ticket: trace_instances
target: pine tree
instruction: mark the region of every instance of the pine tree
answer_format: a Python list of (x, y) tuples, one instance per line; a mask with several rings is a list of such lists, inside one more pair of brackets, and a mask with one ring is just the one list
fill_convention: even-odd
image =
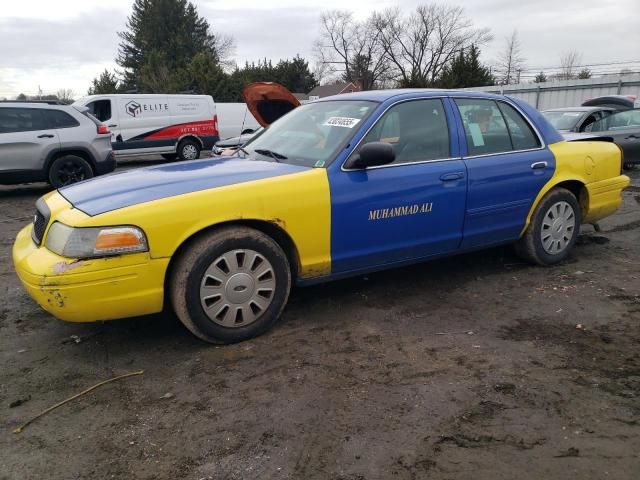
[(547, 82), (547, 78), (546, 74), (542, 71), (536, 75), (534, 79), (534, 83), (543, 83)]
[(489, 68), (481, 64), (479, 57), (481, 52), (475, 45), (471, 45), (466, 53), (462, 48), (458, 54), (445, 69), (438, 82), (438, 86), (446, 88), (461, 88), (485, 86), (494, 84), (494, 78)]
[(88, 95), (107, 94), (112, 94), (120, 92), (120, 85), (116, 75), (112, 73), (105, 69), (99, 76), (93, 79), (91, 87), (89, 88)]
[(121, 39), (116, 63), (123, 68), (124, 84), (128, 87), (137, 86), (143, 89), (156, 90), (158, 85), (172, 83), (167, 77), (171, 77), (179, 70), (187, 67), (195, 55), (202, 53), (208, 54), (217, 59), (216, 38), (210, 31), (209, 24), (204, 18), (199, 16), (194, 5), (186, 0), (135, 0), (132, 13), (127, 22), (127, 31), (117, 33)]

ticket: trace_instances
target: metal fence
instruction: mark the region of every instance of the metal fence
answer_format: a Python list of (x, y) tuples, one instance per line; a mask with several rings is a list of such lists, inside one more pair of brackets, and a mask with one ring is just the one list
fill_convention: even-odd
[(640, 99), (640, 74), (632, 74), (619, 76), (612, 75), (582, 80), (553, 81), (536, 84), (530, 83), (524, 84), (468, 88), (466, 90), (496, 93), (512, 96), (523, 100), (541, 110), (560, 107), (579, 106), (587, 99), (607, 95), (637, 95)]

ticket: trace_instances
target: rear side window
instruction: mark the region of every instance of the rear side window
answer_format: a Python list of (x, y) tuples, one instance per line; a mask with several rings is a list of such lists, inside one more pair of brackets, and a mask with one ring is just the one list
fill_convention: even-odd
[(537, 136), (528, 123), (512, 106), (503, 102), (497, 102), (500, 110), (505, 118), (511, 137), (513, 148), (515, 150), (523, 150), (537, 148), (541, 146), (541, 145)]
[(40, 130), (47, 129), (45, 125), (41, 109), (18, 108), (0, 108), (0, 133), (5, 133)]
[(112, 115), (111, 101), (107, 99), (108, 100), (97, 100), (89, 103), (87, 106), (89, 110), (96, 118), (102, 122), (104, 122), (110, 119)]
[(75, 127), (79, 125), (78, 121), (66, 112), (55, 110), (43, 110), (43, 112), (46, 122), (48, 128), (66, 128)]
[(527, 122), (513, 107), (502, 102), (496, 102), (492, 100), (476, 99), (456, 99), (455, 102), (462, 117), (468, 149), (468, 156), (480, 155), (530, 149), (541, 146), (538, 139)]

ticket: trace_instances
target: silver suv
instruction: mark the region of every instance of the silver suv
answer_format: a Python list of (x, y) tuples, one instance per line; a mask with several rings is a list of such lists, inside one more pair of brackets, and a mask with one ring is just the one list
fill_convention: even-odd
[(63, 105), (32, 102), (0, 102), (0, 184), (46, 181), (56, 188), (113, 171), (116, 164), (112, 151), (110, 130), (90, 114), (86, 108)]

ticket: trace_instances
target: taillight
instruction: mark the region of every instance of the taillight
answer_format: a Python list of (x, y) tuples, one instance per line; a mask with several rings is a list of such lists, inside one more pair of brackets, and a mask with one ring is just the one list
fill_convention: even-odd
[(214, 134), (218, 134), (219, 130), (218, 129), (218, 121), (217, 114), (215, 114), (213, 118), (213, 120)]
[(104, 124), (99, 124), (101, 125), (97, 125), (97, 133), (100, 134), (110, 134), (110, 131), (108, 126)]

